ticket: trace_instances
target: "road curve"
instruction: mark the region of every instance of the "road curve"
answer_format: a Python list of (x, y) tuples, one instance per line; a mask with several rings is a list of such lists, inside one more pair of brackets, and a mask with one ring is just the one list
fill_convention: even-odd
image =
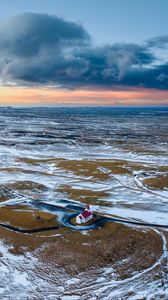
[(139, 221), (129, 220), (107, 216), (97, 216), (95, 212), (94, 217), (94, 221), (90, 224), (79, 225), (75, 224), (72, 223), (72, 219), (76, 217), (83, 209), (83, 207), (75, 205), (70, 209), (76, 210), (76, 212), (68, 213), (66, 211), (69, 207), (70, 206), (64, 207), (59, 207), (59, 206), (40, 201), (39, 202), (32, 201), (30, 204), (35, 207), (49, 211), (53, 213), (55, 212), (59, 213), (59, 212), (63, 213), (63, 217), (60, 221), (60, 226), (55, 226), (39, 228), (29, 229), (24, 229), (7, 224), (1, 223), (0, 222), (0, 227), (6, 228), (6, 229), (20, 233), (27, 234), (31, 234), (40, 232), (56, 230), (63, 226), (73, 230), (83, 231), (84, 230), (92, 230), (101, 227), (107, 222), (112, 222), (131, 225), (136, 226), (148, 227), (155, 228), (159, 228), (168, 229), (168, 225), (151, 223), (144, 223)]

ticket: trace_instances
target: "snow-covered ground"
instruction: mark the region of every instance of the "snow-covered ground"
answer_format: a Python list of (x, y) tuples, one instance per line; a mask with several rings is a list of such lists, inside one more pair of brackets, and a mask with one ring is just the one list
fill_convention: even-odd
[[(30, 181), (44, 185), (46, 189), (42, 194), (46, 202), (59, 204), (63, 196), (57, 190), (61, 186), (67, 185), (74, 189), (85, 189), (95, 191), (108, 191), (108, 196), (103, 199), (108, 205), (100, 206), (96, 204), (92, 206), (93, 210), (146, 222), (160, 224), (168, 224), (168, 192), (167, 188), (160, 190), (152, 190), (144, 185), (144, 172), (149, 171), (148, 176), (157, 176), (160, 172), (165, 173), (168, 162), (167, 150), (168, 140), (167, 132), (168, 124), (167, 112), (153, 111), (131, 113), (127, 112), (104, 112), (96, 113), (87, 111), (82, 115), (76, 112), (58, 111), (19, 110), (5, 111), (1, 108), (0, 115), (0, 182), (1, 188), (19, 181)], [(23, 255), (12, 254), (10, 247), (5, 241), (1, 241), (0, 246), (0, 298), (21, 300), (28, 299), (60, 299), (67, 300), (92, 299), (117, 300), (121, 299), (140, 300), (168, 299), (168, 282), (164, 274), (164, 283), (157, 277), (157, 273), (162, 264), (167, 269), (167, 246), (164, 232), (157, 231), (163, 242), (163, 252), (158, 261), (148, 269), (125, 280), (119, 280), (112, 267), (101, 269), (98, 277), (93, 279), (85, 274), (70, 278), (62, 272), (61, 282), (57, 284), (53, 281), (49, 282), (45, 278), (39, 277), (35, 271), (39, 263), (38, 255), (33, 255), (26, 251)], [(109, 180), (95, 180), (90, 176), (77, 175), (69, 170), (59, 168), (55, 162), (60, 159), (97, 161), (98, 160), (121, 161), (138, 164), (139, 168), (131, 174), (115, 174), (107, 168), (102, 168), (97, 162), (97, 168), (102, 172), (109, 174)], [(0, 203), (0, 206), (21, 203), (21, 198), (15, 197)], [(34, 197), (34, 191), (30, 191), (30, 197)], [(163, 168), (162, 172), (158, 168)]]

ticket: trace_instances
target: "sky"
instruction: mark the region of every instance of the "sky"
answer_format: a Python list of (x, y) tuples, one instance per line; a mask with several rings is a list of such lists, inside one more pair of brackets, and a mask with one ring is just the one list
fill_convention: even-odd
[(127, 106), (168, 106), (168, 21), (167, 17), (168, 5), (168, 0), (54, 0), (4, 0), (0, 0), (0, 105), (33, 105), (37, 106), (60, 105), (82, 105), (86, 106), (90, 105)]

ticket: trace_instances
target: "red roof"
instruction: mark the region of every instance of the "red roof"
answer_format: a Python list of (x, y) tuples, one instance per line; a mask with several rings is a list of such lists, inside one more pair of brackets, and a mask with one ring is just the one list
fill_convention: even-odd
[(87, 210), (84, 210), (81, 214), (85, 219), (92, 215), (92, 212), (86, 209)]

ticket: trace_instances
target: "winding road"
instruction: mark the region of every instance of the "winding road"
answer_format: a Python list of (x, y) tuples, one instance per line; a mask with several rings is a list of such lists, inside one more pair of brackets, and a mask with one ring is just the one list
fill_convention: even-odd
[[(63, 216), (60, 221), (60, 226), (43, 227), (39, 228), (29, 229), (24, 229), (7, 224), (1, 223), (0, 222), (0, 227), (1, 227), (20, 233), (30, 234), (35, 233), (47, 231), (56, 230), (63, 226), (69, 228), (73, 230), (83, 231), (84, 230), (92, 230), (98, 228), (102, 226), (107, 222), (112, 222), (126, 224), (136, 226), (150, 227), (155, 228), (159, 228), (168, 229), (168, 225), (151, 223), (145, 223), (132, 220), (111, 217), (109, 216), (101, 216), (94, 213), (94, 220), (92, 223), (81, 225), (73, 224), (72, 221), (83, 209), (83, 206), (71, 205), (67, 205), (63, 207), (45, 202), (41, 201), (35, 201), (33, 200), (28, 204), (36, 208), (50, 212), (59, 214), (60, 211)], [(67, 210), (72, 210), (72, 214), (71, 212), (67, 212)], [(11, 201), (10, 204), (11, 206)]]
[[(48, 227), (29, 229), (25, 229), (16, 227), (8, 224), (0, 223), (0, 227), (13, 231), (17, 233), (28, 234), (34, 234), (39, 232), (52, 231), (58, 230), (59, 228), (64, 227), (74, 230), (80, 231), (87, 230), (92, 230), (98, 228), (102, 226), (108, 222), (112, 222), (135, 226), (147, 227), (155, 231), (159, 236), (162, 242), (162, 254), (153, 265), (139, 273), (136, 274), (126, 279), (120, 280), (108, 280), (101, 282), (97, 283), (93, 282), (89, 282), (87, 286), (83, 287), (79, 287), (73, 290), (73, 294), (79, 295), (83, 295), (87, 294), (91, 291), (91, 294), (100, 292), (102, 298), (105, 299), (111, 294), (114, 298), (116, 292), (118, 298), (118, 291), (120, 291), (120, 296), (125, 297), (127, 289), (134, 287), (135, 291), (140, 282), (146, 282), (146, 279), (150, 273), (160, 267), (163, 261), (165, 261), (166, 271), (168, 268), (168, 264), (167, 243), (166, 239), (163, 233), (159, 229), (168, 229), (168, 225), (161, 224), (147, 223), (131, 220), (100, 215), (94, 213), (94, 219), (92, 223), (81, 225), (77, 225), (72, 222), (75, 217), (82, 211), (84, 207), (82, 206), (71, 203), (66, 205), (66, 200), (61, 202), (65, 205), (64, 206), (60, 206), (45, 202), (46, 201), (39, 201), (31, 199), (27, 199), (23, 198), (22, 205), (24, 202), (28, 205), (37, 209), (53, 213), (57, 215), (61, 215), (60, 221), (60, 225)], [(7, 202), (6, 205), (11, 206), (9, 205), (16, 204), (16, 199)], [(5, 201), (2, 205), (5, 206)]]

